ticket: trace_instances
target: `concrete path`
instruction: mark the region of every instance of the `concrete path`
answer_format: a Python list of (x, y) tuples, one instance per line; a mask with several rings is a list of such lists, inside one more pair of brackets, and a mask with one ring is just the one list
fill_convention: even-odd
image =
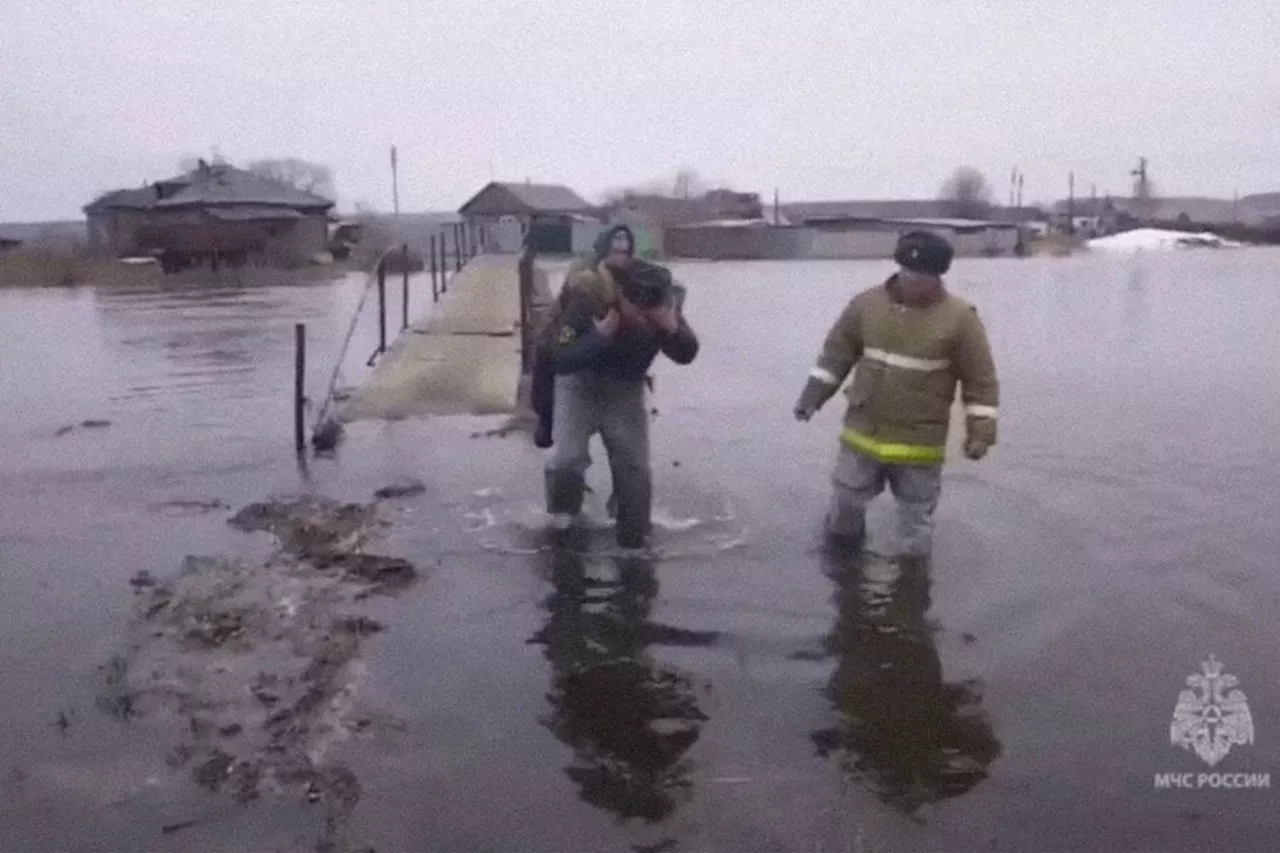
[[(520, 385), (519, 291), (517, 257), (492, 255), (476, 257), (452, 278), (440, 304), (399, 336), (356, 392), (337, 409), (336, 418), (342, 422), (458, 414), (482, 415), (515, 413)], [(535, 300), (550, 298), (546, 274), (535, 269)]]

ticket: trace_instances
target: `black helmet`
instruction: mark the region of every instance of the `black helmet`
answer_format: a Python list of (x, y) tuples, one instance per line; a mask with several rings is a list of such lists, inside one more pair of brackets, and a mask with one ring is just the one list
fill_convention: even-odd
[(936, 276), (941, 276), (948, 271), (954, 256), (954, 248), (946, 239), (930, 231), (918, 230), (905, 233), (900, 238), (893, 258), (899, 265), (909, 270)]

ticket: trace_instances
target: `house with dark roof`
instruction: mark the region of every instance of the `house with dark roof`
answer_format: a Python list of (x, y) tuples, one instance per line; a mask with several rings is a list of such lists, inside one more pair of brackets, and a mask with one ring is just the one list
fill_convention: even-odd
[(483, 235), (485, 244), (497, 252), (515, 252), (527, 240), (542, 254), (572, 254), (588, 244), (601, 225), (598, 209), (564, 185), (509, 182), (490, 182), (459, 209), (459, 213), (467, 223)]
[(326, 250), (333, 201), (267, 177), (223, 163), (210, 164), (203, 161), (191, 172), (136, 189), (123, 189), (106, 193), (85, 207), (90, 250), (113, 257), (159, 254), (167, 269), (207, 259), (232, 265), (248, 263), (275, 266), (298, 266)]

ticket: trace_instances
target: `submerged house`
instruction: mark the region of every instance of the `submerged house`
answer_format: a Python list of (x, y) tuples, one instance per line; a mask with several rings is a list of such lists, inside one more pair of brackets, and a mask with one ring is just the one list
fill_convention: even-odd
[(202, 262), (290, 267), (302, 265), (328, 249), (331, 200), (260, 175), (225, 164), (201, 161), (194, 171), (137, 189), (119, 190), (105, 194), (85, 207), (90, 249), (98, 254), (113, 257), (158, 255), (166, 269), (176, 269)]

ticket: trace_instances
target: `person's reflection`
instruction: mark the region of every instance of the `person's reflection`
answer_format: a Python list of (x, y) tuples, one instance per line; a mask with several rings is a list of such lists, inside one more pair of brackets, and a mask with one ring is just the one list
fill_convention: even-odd
[(706, 715), (699, 709), (694, 684), (686, 677), (655, 662), (644, 649), (653, 642), (704, 646), (714, 641), (715, 635), (663, 627), (647, 621), (658, 586), (653, 566), (647, 559), (615, 559), (616, 579), (592, 578), (580, 556), (560, 547), (550, 551), (552, 592), (545, 601), (548, 621), (529, 641), (542, 645), (553, 669), (553, 685), (547, 697), (553, 711), (545, 724), (557, 738), (574, 749), (574, 760), (564, 771), (577, 784), (582, 800), (625, 817), (659, 822), (675, 811), (677, 794), (690, 786), (686, 753), (697, 740)]
[(909, 558), (899, 561), (871, 556), (855, 559), (828, 559), (829, 572), (838, 585), (834, 597), (839, 614), (827, 639), (827, 651), (838, 659), (826, 691), (841, 718), (837, 725), (812, 734), (820, 756), (840, 754), (841, 764), (853, 777), (866, 782), (884, 802), (911, 816), (924, 803), (961, 795), (987, 777), (989, 764), (1000, 754), (1000, 744), (980, 707), (981, 697), (974, 683), (946, 684), (927, 614), (930, 604), (930, 579), (927, 561)]

